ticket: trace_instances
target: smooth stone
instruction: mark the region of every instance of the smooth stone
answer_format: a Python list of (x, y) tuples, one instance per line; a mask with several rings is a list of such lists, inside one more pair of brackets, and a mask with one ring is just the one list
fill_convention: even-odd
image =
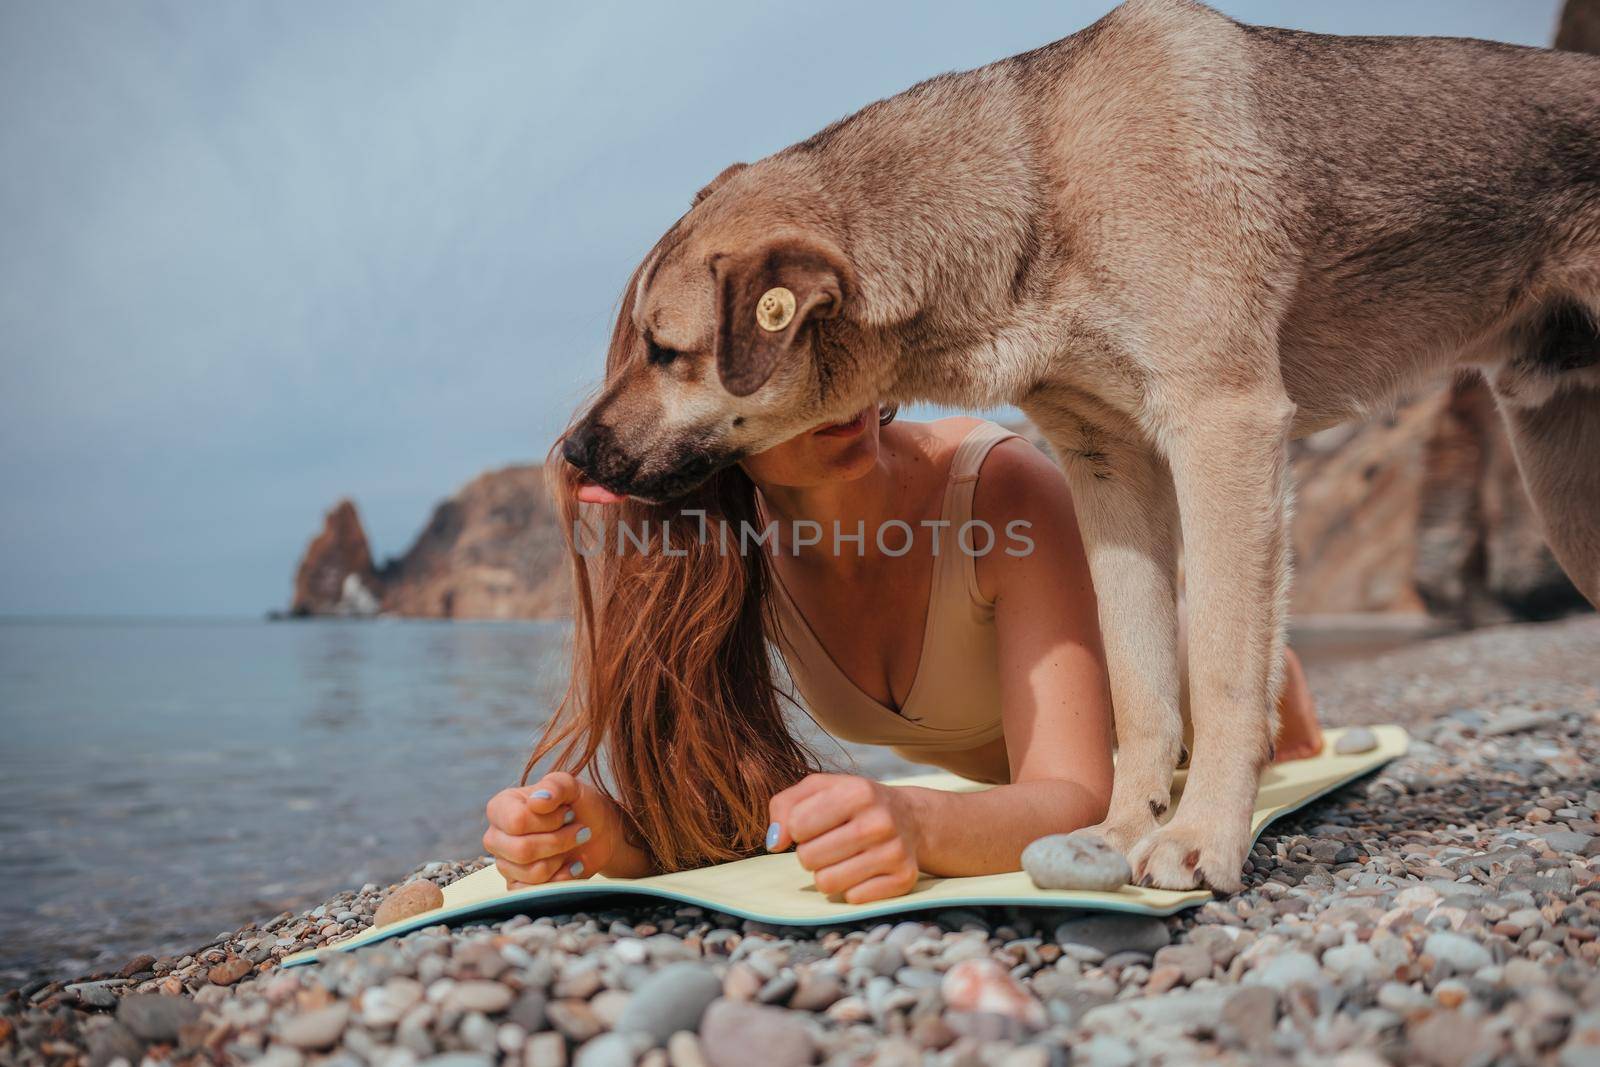
[[(449, 1052), (425, 1058), (416, 1067), (492, 1067), (493, 1060), (489, 1055), (471, 1052)], [(330, 1063), (333, 1061), (329, 1060), (324, 1062)]]
[(1560, 723), (1559, 716), (1522, 707), (1511, 707), (1502, 711), (1478, 731), (1484, 737), (1502, 736)]
[(701, 1028), (701, 1048), (708, 1067), (746, 1067), (757, 1061), (764, 1067), (803, 1067), (811, 1063), (814, 1051), (811, 1037), (801, 1017), (783, 1009), (724, 999), (715, 1000), (706, 1011)]
[(1055, 941), (1063, 946), (1074, 945), (1083, 946), (1108, 956), (1121, 951), (1135, 951), (1152, 953), (1168, 945), (1171, 939), (1170, 932), (1164, 920), (1150, 917), (1110, 914), (1097, 914), (1061, 923), (1055, 930)]
[(722, 994), (722, 984), (710, 969), (700, 964), (681, 962), (668, 965), (653, 973), (635, 989), (616, 1022), (617, 1031), (646, 1033), (657, 1044), (664, 1044), (675, 1031), (697, 1031), (708, 1006)]
[(767, 1004), (786, 1003), (799, 984), (795, 972), (786, 969), (775, 976), (762, 986), (755, 998), (759, 1002)]
[(601, 1033), (604, 1027), (586, 1001), (562, 999), (551, 1002), (546, 1007), (547, 1020), (552, 1027), (576, 1043), (582, 1043)]
[(1278, 1004), (1278, 996), (1275, 990), (1261, 986), (1248, 986), (1234, 991), (1223, 1004), (1220, 1017), (1222, 1025), (1231, 1031), (1238, 1041), (1248, 1047), (1263, 1047), (1270, 1039), (1276, 1024)]
[(574, 1067), (633, 1067), (640, 1054), (650, 1047), (650, 1036), (640, 1033), (613, 1032), (598, 1036), (579, 1047), (573, 1061)]
[(531, 1034), (524, 1045), (523, 1054), (523, 1061), (526, 1067), (567, 1067), (566, 1041), (562, 1034), (549, 1031)]
[(342, 1003), (336, 1003), (326, 1007), (295, 1015), (281, 1022), (277, 1029), (277, 1038), (285, 1043), (304, 1050), (326, 1049), (336, 1043), (344, 1031), (349, 1019), (349, 1005)]
[(1424, 953), (1431, 956), (1455, 973), (1469, 974), (1492, 963), (1492, 956), (1486, 948), (1465, 936), (1448, 931), (1436, 931), (1428, 936), (1424, 944)]
[(999, 1014), (1015, 1020), (1033, 1029), (1043, 1028), (1046, 1021), (1046, 1014), (1040, 1002), (1018, 982), (1004, 966), (992, 959), (976, 959), (959, 962), (945, 974), (941, 986), (941, 994), (946, 1005), (954, 1012)]
[(789, 1002), (791, 1009), (814, 1012), (823, 1011), (845, 996), (845, 990), (839, 979), (833, 974), (814, 968), (808, 968), (799, 972), (797, 987)]
[(412, 983), (416, 988), (413, 992), (410, 988), (382, 986), (368, 989), (361, 994), (359, 1000), (359, 1020), (365, 1027), (382, 1028), (396, 1025), (404, 1015), (421, 997), (420, 984)]
[(860, 970), (875, 975), (886, 976), (894, 974), (905, 962), (904, 951), (897, 945), (884, 942), (862, 945), (851, 958), (850, 965), (852, 970)]
[(446, 1006), (462, 1012), (472, 1011), (491, 1014), (503, 1011), (511, 1005), (516, 995), (514, 989), (498, 982), (486, 980), (468, 980), (459, 982), (450, 989), (444, 1000)]
[(115, 1009), (119, 1000), (110, 987), (104, 982), (93, 983), (81, 983), (67, 986), (66, 991), (74, 995), (79, 1003), (85, 1006), (105, 1010)]
[(1335, 946), (1326, 950), (1322, 958), (1323, 967), (1343, 980), (1369, 982), (1384, 977), (1386, 969), (1370, 945), (1358, 942), (1353, 944)]
[(242, 957), (233, 957), (210, 968), (208, 972), (208, 980), (213, 984), (219, 986), (230, 986), (254, 971), (254, 967), (249, 959)]
[(1023, 869), (1038, 888), (1059, 890), (1113, 891), (1130, 882), (1132, 872), (1126, 858), (1097, 835), (1079, 831), (1074, 833), (1049, 835), (1035, 840), (1024, 849), (1021, 858)]
[(668, 1061), (671, 1067), (707, 1067), (698, 1036), (692, 1032), (680, 1031), (669, 1037), (667, 1044)]
[(1296, 985), (1322, 986), (1328, 981), (1315, 958), (1304, 952), (1291, 950), (1282, 953), (1250, 971), (1244, 979), (1245, 984), (1261, 985), (1274, 989), (1286, 989)]
[(1204, 947), (1193, 944), (1168, 945), (1155, 953), (1154, 962), (1158, 967), (1172, 966), (1178, 969), (1185, 984), (1190, 984), (1211, 975), (1214, 963), (1211, 953)]
[(135, 1035), (143, 1040), (169, 1043), (176, 1042), (180, 1028), (199, 1019), (202, 1013), (201, 1007), (187, 998), (157, 994), (132, 994), (122, 998), (117, 1007), (116, 1019)]
[(1214, 1026), (1227, 999), (1237, 991), (1231, 988), (1207, 988), (1111, 1002), (1086, 1011), (1078, 1022), (1084, 1029), (1113, 1034), (1135, 1032), (1146, 1028), (1169, 1027), (1184, 1030)]
[(1554, 830), (1542, 835), (1544, 841), (1553, 851), (1577, 855), (1584, 855), (1593, 839), (1591, 835), (1568, 830)]
[(97, 1029), (86, 1038), (90, 1067), (107, 1067), (116, 1060), (124, 1060), (131, 1064), (140, 1064), (144, 1055), (144, 1043), (131, 1029), (119, 1022), (113, 1022)]
[(1087, 1041), (1073, 1048), (1073, 1060), (1075, 1064), (1080, 1061), (1088, 1067), (1131, 1067), (1138, 1062), (1138, 1057), (1132, 1045), (1125, 1040), (1100, 1033)]
[(1025, 1024), (1010, 1016), (994, 1012), (969, 1012), (950, 1010), (943, 1017), (945, 1023), (957, 1034), (980, 1043), (1018, 1043), (1026, 1041), (1030, 1035), (1030, 1029)]
[(631, 998), (631, 993), (618, 989), (606, 989), (595, 995), (588, 1003), (595, 1015), (608, 1030), (614, 1030)]
[(1333, 747), (1336, 754), (1343, 755), (1365, 753), (1378, 747), (1378, 739), (1374, 731), (1366, 727), (1358, 726), (1347, 729), (1338, 739)]
[(390, 893), (376, 910), (373, 920), (373, 926), (385, 926), (442, 907), (444, 903), (442, 890), (432, 882), (421, 880), (402, 885)]

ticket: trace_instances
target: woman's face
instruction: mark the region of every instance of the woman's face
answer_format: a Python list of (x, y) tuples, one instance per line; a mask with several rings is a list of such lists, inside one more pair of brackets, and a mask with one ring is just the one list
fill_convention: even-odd
[(741, 465), (757, 485), (801, 488), (857, 479), (867, 473), (877, 461), (879, 453), (879, 407), (872, 404), (847, 423), (819, 426), (769, 449), (745, 458)]

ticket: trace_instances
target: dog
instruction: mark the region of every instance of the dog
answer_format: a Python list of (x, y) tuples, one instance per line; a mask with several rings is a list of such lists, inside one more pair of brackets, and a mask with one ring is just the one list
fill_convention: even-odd
[[(727, 168), (658, 242), (631, 279), (613, 337), (607, 384), (562, 441), (564, 457), (607, 490), (667, 502), (729, 463), (879, 400), (1021, 408), (1052, 443), (1070, 481), (1099, 599), (1120, 753), (1110, 809), (1095, 831), (1127, 854), (1143, 885), (1238, 890), (1259, 773), (1271, 750), (1289, 584), (1287, 443), (1389, 403), (1426, 380), (1474, 368), (1489, 379), (1552, 551), (1591, 603), (1600, 595), (1600, 58), (1463, 39), (1339, 37), (1244, 25), (1189, 0), (1130, 0), (1084, 30), (1031, 52), (915, 85), (756, 163)], [(1163, 823), (1182, 744), (1176, 644), (1176, 564), (1182, 545), (1190, 621), (1193, 752), (1183, 801)]]

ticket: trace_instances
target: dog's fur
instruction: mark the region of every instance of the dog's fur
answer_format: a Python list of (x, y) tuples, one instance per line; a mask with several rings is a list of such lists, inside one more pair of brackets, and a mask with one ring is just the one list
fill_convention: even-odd
[[(1475, 366), (1490, 378), (1552, 548), (1585, 596), (1600, 600), (1600, 58), (1466, 40), (1334, 37), (1242, 25), (1187, 0), (1133, 0), (1072, 37), (971, 72), (938, 77), (869, 107), (764, 160), (724, 171), (650, 253), (626, 293), (607, 387), (565, 443), (568, 456), (605, 487), (647, 499), (667, 500), (723, 465), (880, 399), (1023, 408), (1055, 446), (1071, 481), (1100, 601), (1120, 752), (1111, 812), (1100, 828), (1151, 885), (1238, 887), (1258, 772), (1269, 752), (1288, 584), (1286, 442), (1362, 413), (1429, 377)], [(1180, 745), (1174, 573), (1181, 537), (1192, 621), (1193, 761), (1181, 810), (1160, 826)], [(795, 292), (799, 313), (778, 333), (756, 327), (754, 302), (777, 284)]]

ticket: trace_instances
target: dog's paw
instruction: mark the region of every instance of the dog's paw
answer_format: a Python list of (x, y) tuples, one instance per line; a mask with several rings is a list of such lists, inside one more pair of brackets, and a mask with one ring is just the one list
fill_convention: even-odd
[(1233, 893), (1242, 889), (1242, 870), (1249, 843), (1248, 835), (1229, 827), (1213, 825), (1187, 825), (1175, 820), (1141, 840), (1126, 854), (1134, 871), (1134, 880), (1137, 885), (1173, 890), (1187, 890), (1203, 886), (1221, 893)]
[(1097, 836), (1127, 858), (1138, 842), (1146, 838), (1158, 828), (1158, 824), (1153, 816), (1140, 817), (1136, 811), (1131, 818), (1123, 819), (1110, 818), (1099, 824), (1081, 829), (1078, 833)]

